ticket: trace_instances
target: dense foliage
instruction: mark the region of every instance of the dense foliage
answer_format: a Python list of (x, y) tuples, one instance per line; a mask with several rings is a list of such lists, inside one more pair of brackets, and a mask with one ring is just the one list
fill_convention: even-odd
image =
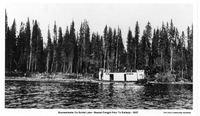
[(57, 28), (56, 22), (54, 23), (53, 34), (50, 33), (50, 29), (48, 27), (47, 38), (47, 43), (43, 42), (43, 38), (38, 20), (34, 20), (31, 27), (29, 17), (26, 23), (27, 24), (21, 23), (19, 33), (17, 34), (15, 18), (11, 27), (8, 26), (7, 19), (7, 14), (5, 11), (5, 57), (6, 55), (5, 64), (6, 71), (35, 72), (45, 72), (49, 73), (53, 72), (76, 73), (96, 73), (100, 68), (104, 68), (119, 72), (122, 71), (129, 71), (139, 69), (143, 69), (148, 74), (154, 74), (160, 72), (176, 72), (183, 77), (188, 78), (192, 77), (193, 65), (193, 26), (187, 26), (187, 33), (181, 32), (175, 27), (171, 19), (170, 24), (171, 25), (162, 23), (162, 28), (152, 29), (150, 22), (148, 22), (141, 36), (140, 32), (139, 23), (136, 22), (134, 34), (132, 32), (130, 27), (127, 34), (127, 45), (126, 50), (123, 42), (122, 33), (120, 28), (114, 29), (106, 25), (103, 31), (103, 35), (99, 35), (98, 33), (91, 32), (88, 21), (86, 19), (81, 23), (79, 31), (75, 30), (75, 24), (72, 20), (70, 27), (68, 25), (64, 34), (61, 27)]

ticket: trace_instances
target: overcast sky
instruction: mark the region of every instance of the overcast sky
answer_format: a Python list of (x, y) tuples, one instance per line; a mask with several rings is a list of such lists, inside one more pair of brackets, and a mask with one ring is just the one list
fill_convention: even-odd
[[(79, 31), (81, 22), (85, 19), (88, 20), (90, 29), (91, 29), (90, 33), (97, 32), (102, 35), (105, 25), (112, 26), (110, 27), (115, 28), (120, 27), (122, 31), (122, 36), (125, 43), (127, 39), (127, 35), (129, 27), (134, 31), (135, 25), (137, 20), (139, 22), (140, 32), (140, 38), (142, 34), (144, 28), (149, 20), (153, 29), (158, 27), (161, 28), (163, 22), (165, 23), (170, 21), (172, 19), (174, 24), (179, 30), (179, 32), (186, 31), (187, 27), (192, 25), (193, 21), (193, 11), (192, 5), (188, 4), (71, 4), (67, 3), (59, 4), (61, 3), (55, 4), (43, 4), (45, 3), (37, 4), (39, 3), (31, 4), (17, 3), (13, 4), (6, 4), (6, 8), (8, 16), (8, 23), (10, 27), (15, 17), (16, 20), (18, 32), (19, 30), (21, 22), (27, 23), (27, 16), (31, 21), (35, 19), (39, 21), (40, 26), (45, 43), (47, 39), (48, 24), (52, 33), (53, 29), (54, 21), (56, 21), (58, 27), (62, 27), (63, 35), (66, 30), (66, 26), (70, 26), (73, 19), (75, 23), (75, 27), (76, 31)], [(53, 35), (53, 33), (50, 34)]]

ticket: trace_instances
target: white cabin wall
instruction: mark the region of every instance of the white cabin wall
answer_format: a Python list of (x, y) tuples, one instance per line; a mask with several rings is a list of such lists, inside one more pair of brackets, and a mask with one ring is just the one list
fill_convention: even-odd
[(102, 81), (103, 80), (110, 81), (110, 75), (105, 73), (103, 73)]
[(109, 74), (114, 74), (114, 81), (124, 81), (124, 73), (111, 73)]
[(144, 70), (137, 70), (138, 78), (139, 79), (144, 79)]
[(136, 72), (135, 72), (130, 75), (127, 74), (127, 81), (137, 81), (137, 76), (138, 76)]

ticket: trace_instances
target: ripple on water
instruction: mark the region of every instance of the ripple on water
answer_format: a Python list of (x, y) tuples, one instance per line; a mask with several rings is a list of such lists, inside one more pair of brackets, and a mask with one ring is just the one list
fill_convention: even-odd
[(134, 84), (114, 83), (109, 84), (87, 83), (50, 83), (34, 82), (6, 81), (5, 92), (5, 108), (27, 108), (50, 109), (54, 108), (59, 109), (59, 108), (70, 109), (192, 109), (193, 104), (193, 100), (192, 87), (172, 85), (144, 86), (139, 86)]

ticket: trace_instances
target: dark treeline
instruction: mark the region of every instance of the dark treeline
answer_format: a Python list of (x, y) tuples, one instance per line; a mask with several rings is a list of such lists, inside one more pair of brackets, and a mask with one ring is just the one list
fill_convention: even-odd
[(75, 73), (96, 73), (100, 68), (104, 68), (119, 72), (122, 71), (129, 71), (137, 69), (145, 70), (146, 73), (150, 74), (154, 74), (158, 72), (178, 72), (182, 77), (189, 78), (192, 76), (193, 66), (193, 26), (187, 26), (187, 33), (181, 32), (175, 27), (171, 19), (170, 23), (162, 24), (162, 28), (152, 29), (150, 22), (148, 22), (145, 29), (140, 33), (139, 23), (137, 21), (134, 28), (134, 34), (129, 27), (127, 35), (127, 49), (125, 49), (123, 41), (121, 29), (120, 28), (114, 29), (106, 25), (103, 31), (103, 35), (99, 35), (98, 33), (91, 33), (91, 31), (87, 20), (85, 20), (81, 23), (79, 31), (75, 31), (73, 20), (71, 24), (64, 32), (61, 27), (57, 27), (56, 22), (54, 24), (53, 33), (50, 33), (50, 29), (48, 28), (47, 43), (43, 42), (43, 39), (39, 23), (37, 20), (32, 21), (32, 27), (28, 18), (26, 23), (21, 22), (19, 33), (17, 34), (15, 18), (11, 27), (8, 26), (7, 19), (7, 14), (5, 11), (5, 56), (6, 54), (5, 65), (6, 71), (34, 72), (45, 72), (50, 73), (54, 72)]

